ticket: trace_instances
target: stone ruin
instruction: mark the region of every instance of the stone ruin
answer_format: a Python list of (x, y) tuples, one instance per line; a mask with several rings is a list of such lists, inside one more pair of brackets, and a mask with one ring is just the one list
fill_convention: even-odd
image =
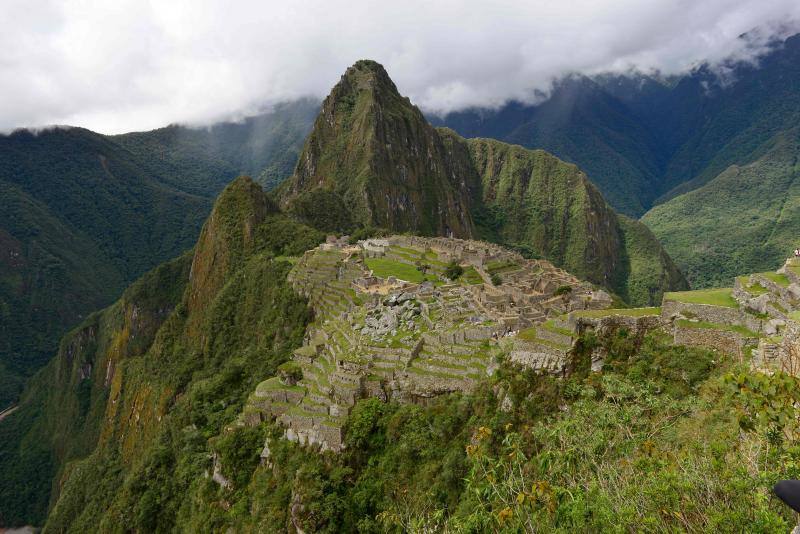
[[(735, 305), (725, 306), (682, 301), (681, 296), (692, 292), (666, 295), (662, 307), (662, 323), (672, 325), (675, 344), (704, 347), (735, 355), (742, 359), (752, 355), (751, 363), (756, 368), (767, 371), (778, 368), (787, 368), (787, 362), (800, 356), (800, 277), (800, 259), (791, 258), (775, 273), (759, 273), (738, 277), (730, 293)], [(797, 365), (791, 364), (792, 372), (800, 371)]]
[[(428, 399), (448, 392), (470, 392), (480, 379), (492, 373), (502, 353), (519, 363), (551, 372), (563, 371), (573, 339), (549, 327), (523, 340), (518, 334), (573, 311), (604, 309), (612, 303), (609, 295), (542, 260), (530, 260), (493, 244), (455, 239), (394, 236), (389, 238), (364, 240), (355, 245), (332, 239), (303, 255), (288, 276), (293, 288), (308, 299), (316, 318), (308, 328), (303, 345), (279, 370), (278, 376), (260, 383), (246, 405), (243, 419), (251, 424), (274, 418), (283, 425), (286, 438), (336, 451), (343, 447), (343, 423), (358, 399), (371, 397), (402, 402), (426, 403)], [(382, 258), (400, 266), (413, 266), (426, 271), (425, 281), (404, 280), (397, 276), (378, 277), (368, 268), (372, 258)], [(453, 261), (472, 271), (457, 281), (447, 280), (444, 274), (447, 264)], [(499, 286), (492, 285), (492, 274), (503, 278)]]

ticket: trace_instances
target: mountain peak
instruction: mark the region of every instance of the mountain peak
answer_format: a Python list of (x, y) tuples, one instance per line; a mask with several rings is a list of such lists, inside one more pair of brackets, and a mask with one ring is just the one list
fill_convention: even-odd
[(248, 176), (240, 176), (228, 185), (217, 198), (213, 209), (202, 230), (195, 249), (191, 270), (190, 279), (189, 310), (197, 309), (205, 305), (216, 293), (224, 282), (226, 275), (238, 266), (255, 245), (255, 229), (275, 207), (268, 200), (261, 187)]
[(358, 226), (372, 226), (403, 232), (470, 237), (474, 230), (469, 214), (468, 191), (443, 140), (417, 107), (399, 93), (383, 66), (371, 60), (360, 60), (348, 69), (323, 103), (320, 113), (300, 155), (294, 174), (278, 192), (282, 205), (307, 222), (321, 229), (347, 231), (341, 225), (346, 219)]

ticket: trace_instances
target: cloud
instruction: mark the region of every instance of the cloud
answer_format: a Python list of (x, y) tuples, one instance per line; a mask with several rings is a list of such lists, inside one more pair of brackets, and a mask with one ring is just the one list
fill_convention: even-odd
[(795, 0), (494, 0), (405, 0), (397, 3), (354, 0), (235, 1), (221, 0), (146, 1), (142, 0), (4, 0), (0, 20), (0, 130), (70, 123), (108, 133), (154, 128), (173, 122), (201, 124), (250, 113), (276, 102), (304, 96), (324, 97), (345, 69), (359, 58), (372, 58), (384, 64), (402, 92), (426, 110), (441, 112), (472, 106), (497, 106), (510, 99), (530, 100), (537, 90), (546, 92), (556, 78), (573, 73), (595, 74), (636, 69), (674, 75), (705, 61), (720, 65), (729, 59), (754, 61), (775, 38), (785, 37), (800, 28), (800, 3)]

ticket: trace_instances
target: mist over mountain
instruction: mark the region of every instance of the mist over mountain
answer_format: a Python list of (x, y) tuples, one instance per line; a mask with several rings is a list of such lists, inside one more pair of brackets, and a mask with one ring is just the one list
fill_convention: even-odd
[(467, 137), (490, 137), (533, 148), (542, 148), (582, 167), (614, 207), (631, 216), (639, 217), (657, 203), (703, 184), (731, 164), (746, 162), (757, 146), (779, 132), (791, 127), (797, 120), (798, 58), (800, 54), (800, 36), (792, 36), (756, 64), (734, 64), (723, 80), (707, 66), (701, 66), (689, 75), (665, 79), (641, 74), (627, 76), (607, 75), (595, 78), (580, 76), (568, 78), (556, 85), (550, 98), (535, 106), (512, 102), (497, 110), (476, 109), (430, 118), (434, 123), (450, 127)]

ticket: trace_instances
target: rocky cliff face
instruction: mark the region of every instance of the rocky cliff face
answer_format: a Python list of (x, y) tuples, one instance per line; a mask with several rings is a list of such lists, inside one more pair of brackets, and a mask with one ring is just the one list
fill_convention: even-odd
[(622, 263), (622, 244), (616, 214), (606, 203), (601, 195), (576, 166), (564, 162), (542, 150), (532, 150), (487, 139), (470, 139), (468, 143), (470, 154), (480, 178), (484, 205), (494, 217), (485, 223), (496, 231), (498, 240), (527, 247), (571, 271), (608, 287), (617, 285), (619, 267)]
[(269, 212), (275, 212), (275, 207), (269, 203), (260, 186), (248, 177), (240, 177), (229, 185), (221, 194), (202, 230), (195, 249), (190, 277), (191, 281), (188, 300), (188, 309), (195, 310), (208, 303), (209, 298), (219, 290), (227, 275), (238, 267), (243, 258), (251, 254), (255, 245), (255, 228), (262, 223)]
[(578, 167), (564, 162), (543, 150), (533, 150), (488, 139), (471, 139), (466, 141), (473, 164), (479, 176), (482, 217), (476, 222), (488, 238), (546, 258), (571, 272), (614, 291), (625, 300), (637, 304), (654, 304), (659, 302), (663, 292), (673, 288), (687, 288), (686, 281), (650, 231), (643, 224), (618, 214), (608, 205), (598, 190)]
[[(468, 190), (459, 171), (460, 161), (454, 160), (436, 130), (428, 124), (421, 112), (400, 94), (382, 66), (372, 61), (360, 61), (348, 69), (323, 103), (322, 109), (300, 155), (294, 174), (280, 189), (281, 205), (317, 222), (331, 218), (330, 205), (345, 210), (354, 223), (423, 234), (469, 237), (474, 233), (469, 210)], [(309, 195), (316, 195), (315, 206), (307, 206)], [(313, 210), (326, 205), (325, 213)], [(328, 202), (323, 202), (322, 192), (326, 193)]]

